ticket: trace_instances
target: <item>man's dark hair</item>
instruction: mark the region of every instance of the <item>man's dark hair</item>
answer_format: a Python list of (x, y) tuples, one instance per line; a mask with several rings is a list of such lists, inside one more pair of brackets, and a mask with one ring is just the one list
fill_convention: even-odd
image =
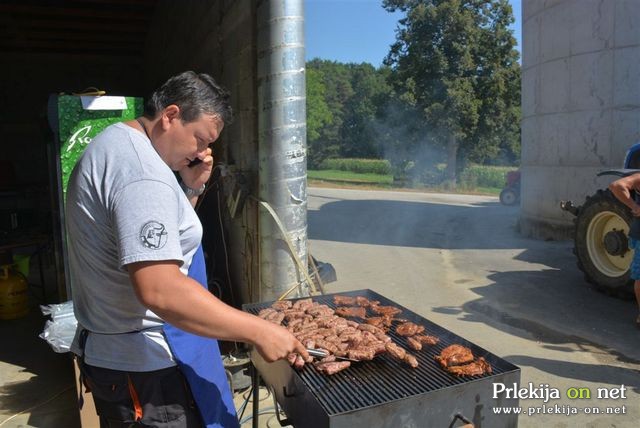
[(180, 118), (185, 122), (191, 122), (197, 120), (201, 114), (218, 115), (226, 125), (230, 124), (233, 117), (232, 110), (229, 104), (229, 92), (217, 83), (210, 75), (203, 73), (198, 74), (192, 71), (185, 71), (168, 79), (163, 85), (152, 94), (145, 104), (144, 115), (150, 118), (154, 118), (156, 114), (168, 106), (174, 104), (180, 108)]

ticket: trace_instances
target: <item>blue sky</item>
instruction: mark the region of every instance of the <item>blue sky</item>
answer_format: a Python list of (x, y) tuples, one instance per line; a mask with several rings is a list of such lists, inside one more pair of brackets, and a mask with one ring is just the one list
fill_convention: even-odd
[[(307, 60), (317, 58), (332, 60), (341, 62), (370, 63), (377, 67), (381, 64), (395, 38), (395, 29), (401, 13), (392, 14), (383, 9), (381, 0), (305, 0), (305, 28), (306, 38), (305, 43)], [(521, 0), (509, 0), (513, 8), (516, 21), (513, 27), (516, 39), (521, 45)]]

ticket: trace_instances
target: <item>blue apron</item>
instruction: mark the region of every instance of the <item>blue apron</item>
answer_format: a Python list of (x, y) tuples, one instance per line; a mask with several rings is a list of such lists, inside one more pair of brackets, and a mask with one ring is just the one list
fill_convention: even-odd
[[(217, 340), (198, 336), (184, 331), (165, 322), (164, 333), (176, 361), (188, 382), (206, 428), (220, 428), (239, 427), (232, 396), (222, 362)], [(202, 246), (200, 246), (194, 256), (187, 275), (207, 288), (206, 270)]]

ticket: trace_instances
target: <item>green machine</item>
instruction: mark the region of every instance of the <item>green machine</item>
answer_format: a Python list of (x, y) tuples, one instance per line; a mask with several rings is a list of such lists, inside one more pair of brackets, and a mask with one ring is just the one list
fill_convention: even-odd
[(51, 175), (53, 228), (58, 291), (61, 300), (68, 300), (71, 296), (68, 271), (64, 206), (67, 184), (73, 168), (83, 152), (94, 137), (109, 125), (119, 122), (131, 120), (142, 115), (143, 109), (143, 98), (111, 96), (71, 95), (51, 95), (48, 104), (48, 117), (50, 126), (53, 132), (53, 143), (50, 150), (49, 157)]

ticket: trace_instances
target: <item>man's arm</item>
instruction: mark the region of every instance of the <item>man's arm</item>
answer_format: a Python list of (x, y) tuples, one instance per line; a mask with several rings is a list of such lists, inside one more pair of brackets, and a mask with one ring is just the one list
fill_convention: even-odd
[(253, 344), (266, 361), (271, 361), (286, 358), (289, 353), (298, 352), (306, 359), (308, 355), (305, 348), (288, 330), (250, 314), (238, 310), (219, 300), (194, 280), (186, 276), (180, 271), (177, 263), (169, 261), (159, 262), (140, 262), (127, 265), (130, 277), (139, 301), (166, 321), (186, 331), (203, 336), (226, 340), (240, 341)]
[(632, 192), (636, 189), (640, 188), (640, 174), (636, 174), (619, 179), (613, 182), (609, 186), (609, 188), (616, 198), (621, 202), (631, 209), (633, 216), (640, 216), (640, 207), (632, 197)]

